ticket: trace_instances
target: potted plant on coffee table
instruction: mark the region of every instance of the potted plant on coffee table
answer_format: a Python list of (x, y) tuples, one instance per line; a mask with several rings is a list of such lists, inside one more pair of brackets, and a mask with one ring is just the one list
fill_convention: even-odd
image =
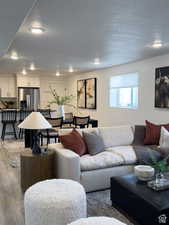
[(168, 163), (169, 153), (167, 156), (160, 160), (157, 160), (157, 159), (151, 151), (150, 153), (150, 157), (152, 162), (151, 165), (155, 170), (156, 176), (156, 181), (157, 183), (161, 181), (160, 180), (164, 178), (164, 173), (169, 171), (169, 161)]

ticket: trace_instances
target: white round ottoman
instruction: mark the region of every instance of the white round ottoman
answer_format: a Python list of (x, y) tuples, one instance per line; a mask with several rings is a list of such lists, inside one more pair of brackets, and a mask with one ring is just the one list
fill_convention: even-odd
[(25, 225), (66, 225), (80, 218), (86, 218), (86, 194), (82, 185), (77, 182), (71, 180), (61, 179), (54, 179), (52, 180), (48, 180), (37, 183), (29, 188), (26, 192), (24, 197), (25, 219)]
[(108, 217), (88, 217), (90, 218), (80, 219), (78, 220), (67, 225), (128, 225), (126, 224), (125, 224), (116, 219)]

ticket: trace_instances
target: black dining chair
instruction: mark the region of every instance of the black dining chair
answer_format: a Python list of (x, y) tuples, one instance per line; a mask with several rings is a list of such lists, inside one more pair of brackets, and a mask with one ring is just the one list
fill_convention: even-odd
[(64, 129), (67, 128), (65, 129), (74, 128), (74, 117), (72, 112), (68, 112), (70, 113), (65, 113), (63, 123), (62, 129), (63, 127)]
[(50, 114), (50, 109), (38, 109), (37, 111), (41, 113), (45, 118), (47, 118), (51, 117)]
[[(17, 119), (17, 110), (2, 110), (1, 116), (2, 115), (1, 121), (2, 125), (2, 130), (1, 139), (4, 140), (6, 134), (9, 135), (14, 135), (15, 139), (17, 139), (17, 135), (15, 125), (16, 127)], [(7, 125), (10, 125), (12, 127), (13, 131), (7, 132), (6, 131)]]
[(74, 116), (74, 122), (75, 128), (79, 127), (82, 128), (88, 127), (87, 128), (89, 127), (89, 123), (90, 117), (88, 116), (84, 117), (80, 117)]
[[(32, 112), (34, 111), (30, 110), (20, 110), (19, 113), (19, 122), (20, 124), (23, 120), (24, 121), (25, 118)], [(20, 128), (19, 131), (19, 136), (18, 134), (19, 138), (23, 139), (21, 138), (23, 138), (24, 131), (25, 130)]]
[(41, 141), (41, 145), (43, 145), (43, 139), (46, 138), (47, 140), (47, 144), (51, 143), (50, 142), (50, 139), (54, 139), (55, 140), (55, 144), (58, 140), (58, 130), (55, 128), (62, 128), (63, 121), (63, 117), (58, 117), (60, 118), (46, 118), (48, 121), (52, 126), (52, 128), (50, 129), (45, 130), (40, 132)]

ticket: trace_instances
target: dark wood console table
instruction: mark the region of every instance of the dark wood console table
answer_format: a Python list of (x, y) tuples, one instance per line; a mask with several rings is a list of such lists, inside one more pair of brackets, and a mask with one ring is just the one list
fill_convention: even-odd
[(51, 150), (44, 154), (34, 155), (30, 149), (29, 149), (22, 152), (20, 157), (21, 159), (21, 187), (23, 192), (25, 192), (29, 187), (38, 182), (43, 180), (55, 178), (54, 165), (55, 152)]

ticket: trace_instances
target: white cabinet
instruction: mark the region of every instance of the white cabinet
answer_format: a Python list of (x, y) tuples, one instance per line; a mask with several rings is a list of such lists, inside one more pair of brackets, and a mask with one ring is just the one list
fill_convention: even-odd
[(17, 75), (17, 87), (40, 87), (40, 81), (39, 76), (22, 75)]
[(8, 76), (10, 75), (2, 75), (4, 76), (0, 76), (0, 96), (3, 97), (16, 97), (16, 77), (14, 75)]

